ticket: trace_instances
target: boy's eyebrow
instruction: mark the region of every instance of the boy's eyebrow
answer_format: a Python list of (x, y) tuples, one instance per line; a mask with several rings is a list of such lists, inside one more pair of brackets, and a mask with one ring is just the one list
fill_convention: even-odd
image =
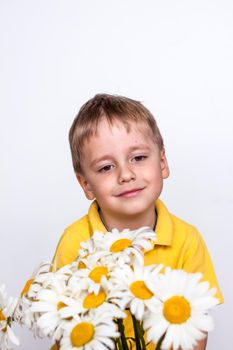
[(151, 149), (148, 145), (144, 144), (137, 144), (137, 145), (129, 147), (129, 151), (133, 151), (138, 149), (149, 150)]
[[(128, 152), (131, 152), (135, 150), (141, 149), (146, 150), (150, 150), (151, 148), (144, 144), (137, 144), (137, 145), (129, 147)], [(112, 154), (107, 154), (99, 158), (93, 160), (90, 165), (92, 167), (97, 163), (104, 160), (109, 159), (111, 159), (113, 157)]]
[(111, 154), (108, 154), (104, 155), (104, 156), (93, 160), (90, 165), (92, 167), (97, 163), (103, 160), (109, 159), (113, 157), (112, 156)]

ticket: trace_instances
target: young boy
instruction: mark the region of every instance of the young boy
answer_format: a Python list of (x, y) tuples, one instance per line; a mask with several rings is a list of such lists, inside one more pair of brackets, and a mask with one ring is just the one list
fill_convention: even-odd
[[(202, 272), (204, 280), (209, 281), (211, 287), (216, 285), (219, 302), (223, 302), (213, 268), (205, 243), (195, 228), (171, 214), (159, 198), (163, 185), (163, 180), (169, 176), (169, 169), (162, 137), (152, 114), (139, 102), (125, 97), (99, 94), (83, 105), (74, 121), (70, 130), (69, 137), (74, 170), (87, 199), (94, 200), (90, 206), (88, 214), (68, 227), (61, 238), (55, 254), (54, 259), (58, 267), (70, 263), (76, 259), (80, 242), (88, 240), (95, 230), (103, 232), (116, 228), (120, 230), (127, 228), (133, 230), (143, 226), (148, 226), (156, 231), (157, 239), (154, 249), (145, 253), (145, 265), (161, 263), (172, 268), (183, 269), (189, 272)], [(207, 339), (203, 339), (194, 350), (205, 349)], [(126, 323), (126, 332), (130, 331), (131, 324)]]

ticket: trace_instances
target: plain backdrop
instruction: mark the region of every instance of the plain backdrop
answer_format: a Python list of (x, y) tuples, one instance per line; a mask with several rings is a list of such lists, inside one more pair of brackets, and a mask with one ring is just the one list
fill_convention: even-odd
[[(170, 178), (165, 181), (162, 198), (172, 213), (195, 225), (202, 234), (208, 246), (225, 300), (225, 304), (217, 307), (214, 312), (216, 328), (209, 336), (208, 350), (229, 349), (233, 341), (231, 326), (232, 322), (232, 235), (233, 231), (232, 216), (233, 191), (232, 187), (233, 167), (233, 118), (233, 0), (148, 0), (143, 1), (129, 0), (82, 0), (39, 0), (0, 0), (0, 100), (0, 232), (1, 236), (0, 255), (0, 284), (4, 282), (10, 295), (17, 296), (34, 269), (42, 260), (51, 260), (58, 241), (65, 227), (86, 213), (89, 204), (78, 185), (73, 172), (67, 135), (70, 126), (81, 105), (95, 94), (101, 92), (124, 95), (142, 101), (152, 112), (157, 120), (164, 138), (171, 172)], [(41, 350), (50, 348), (47, 340), (35, 340), (27, 329), (14, 327), (21, 340), (20, 350)]]

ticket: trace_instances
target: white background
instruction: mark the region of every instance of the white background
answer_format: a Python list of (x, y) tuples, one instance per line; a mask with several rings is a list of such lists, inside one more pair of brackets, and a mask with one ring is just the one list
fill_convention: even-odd
[[(209, 248), (225, 301), (224, 305), (217, 307), (214, 313), (216, 328), (209, 336), (208, 350), (230, 349), (233, 340), (231, 327), (232, 315), (232, 274), (231, 267), (233, 225), (232, 220), (233, 191), (232, 187), (233, 165), (232, 119), (233, 115), (233, 0), (158, 0), (150, 1), (120, 0), (116, 1), (104, 0), (93, 1), (25, 0), (0, 0), (0, 27), (1, 43), (0, 66), (0, 160), (0, 232), (1, 236), (0, 255), (0, 283), (5, 282), (9, 294), (17, 296), (35, 267), (43, 260), (51, 259), (60, 236), (66, 226), (86, 213), (89, 203), (81, 192), (73, 173), (67, 135), (70, 126), (81, 105), (96, 93), (103, 92), (125, 95), (142, 101), (155, 115), (164, 138), (172, 176), (166, 181), (161, 197), (172, 212), (196, 226), (202, 234)], [(21, 339), (20, 349), (48, 349), (48, 341), (34, 341), (29, 331), (15, 328)]]

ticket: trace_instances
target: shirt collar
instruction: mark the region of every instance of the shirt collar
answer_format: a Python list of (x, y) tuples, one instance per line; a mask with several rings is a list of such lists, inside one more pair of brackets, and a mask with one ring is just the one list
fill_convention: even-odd
[[(173, 228), (173, 221), (172, 223), (171, 215), (168, 211), (166, 207), (161, 200), (157, 200), (155, 204), (155, 208), (157, 213), (157, 221), (155, 229), (157, 240), (155, 241), (155, 245), (169, 246), (172, 244)], [(97, 231), (102, 232), (108, 232), (101, 220), (98, 210), (98, 204), (96, 200), (91, 203), (88, 213), (88, 216), (91, 229), (91, 232)]]
[(100, 217), (99, 214), (98, 208), (99, 208), (98, 204), (96, 200), (94, 200), (90, 206), (89, 208), (88, 215), (89, 220), (91, 228), (91, 232), (97, 231), (102, 232), (107, 232), (107, 230), (102, 222)]
[(157, 238), (157, 240), (154, 245), (158, 245), (171, 246), (172, 242), (173, 234), (173, 222), (171, 216), (171, 215), (166, 207), (161, 200), (157, 200), (155, 204), (155, 206), (157, 213), (157, 221), (155, 230)]

